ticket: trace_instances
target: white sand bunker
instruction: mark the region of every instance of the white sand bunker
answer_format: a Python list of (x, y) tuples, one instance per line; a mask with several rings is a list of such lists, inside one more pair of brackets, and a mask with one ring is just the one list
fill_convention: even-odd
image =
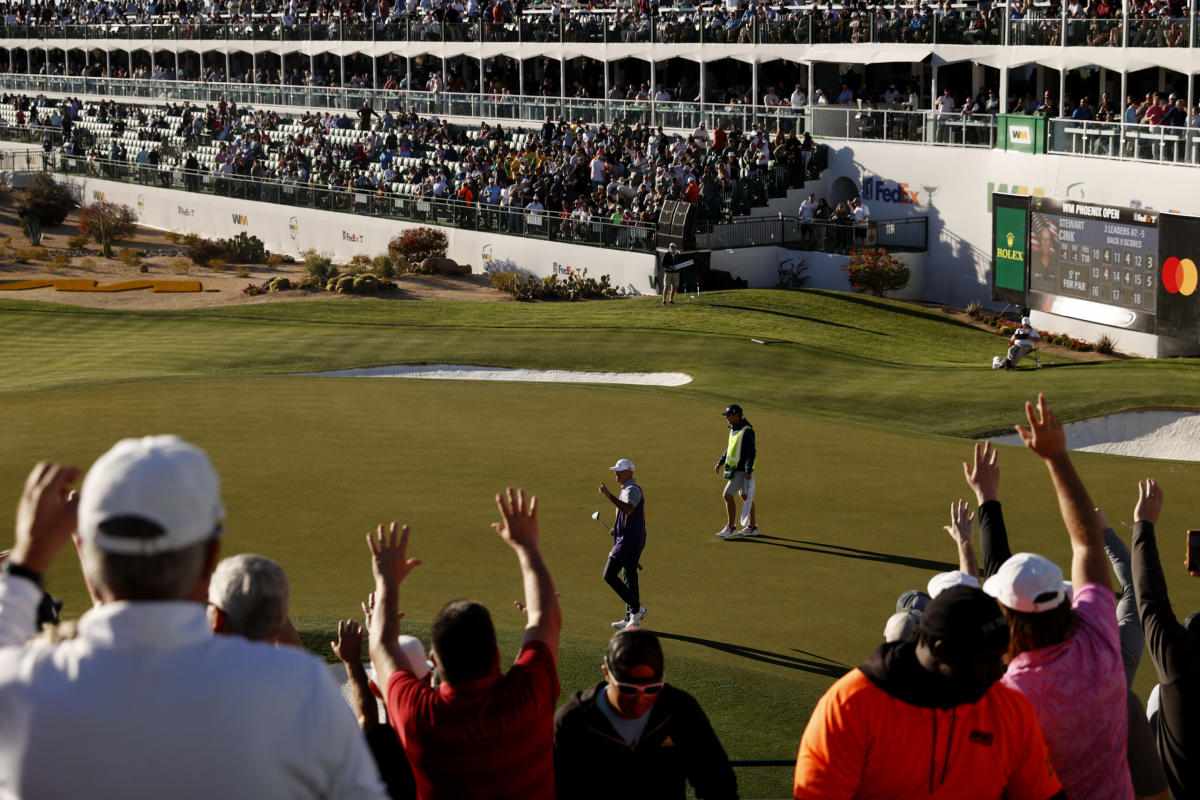
[(685, 373), (631, 373), (517, 369), (461, 365), (437, 364), (433, 365), (396, 365), (302, 374), (311, 376), (385, 378), (420, 378), (425, 379), (525, 382), (622, 384), (665, 386), (681, 386), (692, 382), (691, 376)]
[[(1183, 411), (1130, 411), (1067, 424), (1065, 428), (1069, 448), (1074, 450), (1169, 460), (1200, 461), (1200, 413)], [(1018, 435), (1013, 435), (992, 439), (1003, 444), (1021, 444)]]

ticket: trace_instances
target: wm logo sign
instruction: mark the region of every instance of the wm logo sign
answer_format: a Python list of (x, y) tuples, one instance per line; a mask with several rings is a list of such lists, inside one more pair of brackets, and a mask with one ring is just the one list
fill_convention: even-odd
[(233, 214), (232, 219), (233, 223), (239, 225), (244, 226), (248, 226), (248, 219), (246, 215), (237, 214)]

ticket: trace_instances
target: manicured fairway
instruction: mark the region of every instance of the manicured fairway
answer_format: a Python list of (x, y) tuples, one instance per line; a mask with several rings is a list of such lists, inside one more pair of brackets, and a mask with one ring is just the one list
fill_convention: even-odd
[[(1094, 408), (1195, 403), (1197, 374), (1191, 362), (1072, 365), (1001, 375), (982, 366), (1002, 341), (926, 312), (832, 293), (743, 292), (715, 294), (669, 318), (645, 301), (565, 306), (349, 303), (286, 305), (199, 314), (108, 314), (0, 303), (6, 357), (0, 368), (0, 409), (6, 422), (0, 476), (0, 513), (11, 516), (21, 479), (35, 459), (53, 458), (86, 465), (120, 436), (173, 431), (207, 447), (223, 477), (228, 519), (227, 552), (258, 551), (282, 561), (292, 579), (294, 618), (319, 653), (337, 617), (353, 615), (371, 583), (363, 535), (373, 524), (394, 518), (413, 524), (412, 554), (424, 560), (405, 585), (406, 622), (418, 634), (447, 599), (469, 594), (489, 604), (510, 646), (523, 622), (511, 603), (521, 595), (515, 560), (487, 526), (497, 517), (490, 496), (509, 483), (539, 493), (546, 556), (557, 580), (566, 617), (562, 683), (565, 694), (596, 682), (601, 650), (623, 608), (599, 577), (610, 540), (588, 515), (612, 510), (596, 489), (616, 457), (632, 457), (647, 495), (650, 538), (642, 581), (648, 627), (665, 635), (670, 679), (700, 696), (732, 756), (792, 757), (813, 703), (830, 682), (874, 648), (897, 594), (952, 566), (953, 549), (942, 529), (950, 502), (966, 492), (959, 465), (971, 444), (944, 434), (998, 430), (1020, 420), (1020, 401), (1044, 389), (1071, 418)], [(439, 361), (538, 367), (686, 371), (697, 379), (676, 389), (289, 377), (277, 373), (390, 363)], [(1077, 461), (1094, 498), (1114, 521), (1130, 518), (1137, 478), (1156, 475), (1168, 493), (1162, 535), (1193, 528), (1200, 466), (1079, 454)], [(722, 542), (712, 535), (723, 524), (713, 466), (723, 444), (722, 406), (740, 401), (759, 434), (760, 539)], [(1045, 470), (1024, 450), (1003, 449), (1003, 493), (1014, 549), (1038, 550), (1067, 564), (1066, 542)], [(50, 575), (54, 589), (77, 614), (85, 598), (69, 553)], [(744, 797), (785, 796), (787, 770), (743, 776)], [(1168, 564), (1174, 599), (1182, 612), (1200, 605), (1200, 589)], [(1154, 679), (1145, 665), (1137, 685), (1143, 696)], [(766, 347), (748, 342), (749, 334), (781, 342)]]

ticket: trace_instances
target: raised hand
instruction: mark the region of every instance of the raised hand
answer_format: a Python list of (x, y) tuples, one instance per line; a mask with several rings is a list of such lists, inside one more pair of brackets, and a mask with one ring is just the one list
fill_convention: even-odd
[(537, 497), (532, 497), (527, 500), (524, 490), (508, 487), (505, 493), (497, 494), (495, 499), (503, 522), (493, 523), (492, 527), (506, 543), (515, 548), (537, 546), (539, 535), (537, 516)]
[(338, 624), (338, 641), (329, 643), (335, 655), (345, 664), (361, 664), (362, 652), (362, 645), (364, 633), (362, 626), (356, 620), (341, 620)]
[(974, 531), (974, 514), (966, 500), (960, 499), (950, 505), (951, 525), (943, 526), (945, 530), (959, 547), (971, 544)]
[(387, 528), (382, 524), (378, 525), (376, 533), (368, 532), (366, 536), (368, 545), (372, 554), (372, 569), (377, 585), (382, 582), (390, 586), (397, 586), (415, 567), (421, 563), (419, 559), (409, 559), (406, 555), (410, 531), (409, 526), (405, 525), (401, 528), (394, 520)]
[(1148, 522), (1156, 525), (1163, 503), (1163, 492), (1154, 479), (1149, 478), (1138, 483), (1139, 495), (1134, 511), (1134, 522)]
[(998, 491), (1000, 480), (1000, 471), (998, 465), (998, 452), (991, 441), (975, 444), (973, 463), (969, 465), (963, 461), (964, 476), (969, 487), (974, 491), (979, 505), (992, 500), (998, 500)]
[(1035, 409), (1032, 403), (1026, 401), (1025, 408), (1029, 429), (1019, 425), (1015, 428), (1026, 447), (1047, 461), (1066, 456), (1066, 441), (1065, 432), (1061, 423), (1047, 404), (1044, 394), (1039, 393), (1035, 417)]
[(55, 556), (76, 529), (77, 492), (70, 492), (68, 488), (80, 475), (80, 468), (48, 462), (38, 462), (28, 477), (18, 504), (16, 519), (15, 542), (10, 557), (13, 563), (44, 574)]

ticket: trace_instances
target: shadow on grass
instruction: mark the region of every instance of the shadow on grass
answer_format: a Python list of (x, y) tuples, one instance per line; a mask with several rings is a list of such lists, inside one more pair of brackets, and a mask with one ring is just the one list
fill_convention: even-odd
[(730, 541), (754, 543), (781, 547), (792, 550), (886, 563), (939, 572), (957, 569), (957, 564), (921, 558), (870, 551), (833, 544), (760, 535), (755, 537), (746, 537), (731, 539)]
[(945, 324), (974, 331), (978, 329), (968, 323), (948, 317), (942, 314), (904, 305), (893, 305), (868, 296), (817, 289), (810, 289), (810, 293), (834, 300), (861, 305), (877, 311), (884, 311), (909, 316), (931, 322)]
[(773, 315), (836, 327), (859, 331), (880, 336), (887, 335), (880, 332), (856, 326), (798, 314), (793, 314), (785, 312), (742, 305), (737, 305), (714, 303), (709, 305), (710, 308), (718, 308)]
[(738, 644), (655, 630), (655, 634), (660, 637), (702, 646), (741, 657), (773, 665), (838, 679), (852, 668), (827, 659), (820, 656), (797, 649), (792, 651), (813, 658), (804, 658), (784, 653), (778, 653)]

